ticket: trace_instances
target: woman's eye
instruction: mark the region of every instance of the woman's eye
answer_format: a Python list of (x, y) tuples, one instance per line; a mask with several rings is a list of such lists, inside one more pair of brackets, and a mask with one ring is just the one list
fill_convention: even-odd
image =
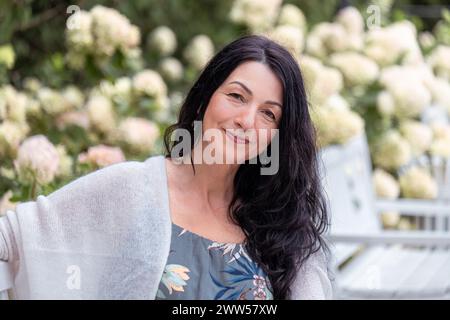
[(271, 112), (269, 111), (265, 111), (264, 113), (272, 119), (275, 120), (276, 119), (275, 115)]
[(245, 102), (243, 96), (239, 94), (235, 93), (229, 93), (231, 94), (227, 94), (230, 96), (241, 101), (241, 102)]

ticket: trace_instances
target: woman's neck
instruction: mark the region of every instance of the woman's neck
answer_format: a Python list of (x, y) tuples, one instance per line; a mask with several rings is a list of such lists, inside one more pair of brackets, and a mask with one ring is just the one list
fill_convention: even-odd
[[(194, 162), (195, 174), (190, 161), (184, 161), (184, 163), (179, 165), (174, 164), (179, 168), (180, 173), (179, 178), (178, 185), (194, 196), (212, 213), (219, 212), (223, 212), (223, 209), (227, 209), (233, 197), (234, 187), (234, 178), (236, 173), (239, 168), (239, 164), (207, 164), (203, 162), (198, 164)], [(192, 158), (193, 160), (196, 152), (202, 152), (195, 148), (192, 151)]]

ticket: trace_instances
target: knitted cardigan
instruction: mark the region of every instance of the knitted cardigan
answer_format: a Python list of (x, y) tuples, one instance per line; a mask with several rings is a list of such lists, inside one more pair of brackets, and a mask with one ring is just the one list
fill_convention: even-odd
[[(39, 195), (35, 201), (19, 203), (14, 211), (10, 210), (0, 220), (0, 260), (8, 261), (13, 277), (13, 294), (15, 299), (154, 299), (168, 258), (171, 236), (171, 222), (165, 158), (160, 155), (150, 157), (144, 161), (129, 161), (109, 166), (86, 175), (75, 180), (47, 196)], [(332, 288), (327, 271), (327, 261), (322, 251), (317, 251), (304, 263), (291, 287), (291, 299), (332, 299)]]

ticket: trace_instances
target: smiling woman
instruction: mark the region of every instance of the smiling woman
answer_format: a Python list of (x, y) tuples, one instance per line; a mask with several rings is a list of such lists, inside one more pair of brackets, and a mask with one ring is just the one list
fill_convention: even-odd
[[(143, 161), (129, 161), (109, 166), (79, 178), (47, 196), (39, 195), (37, 200), (19, 204), (0, 219), (0, 260), (7, 261), (12, 274), (14, 297), (21, 299), (248, 299), (330, 299), (332, 290), (327, 271), (327, 248), (322, 236), (327, 227), (328, 217), (318, 175), (315, 136), (309, 113), (301, 73), (295, 60), (284, 47), (262, 36), (245, 36), (227, 45), (213, 57), (189, 92), (181, 108), (178, 121), (165, 132), (166, 155), (153, 156)], [(247, 147), (239, 160), (222, 164), (192, 161), (202, 149), (212, 146), (219, 150), (219, 157), (226, 158), (240, 146)], [(182, 141), (171, 141), (171, 135), (179, 129), (189, 133), (189, 148), (176, 149)], [(272, 174), (261, 174), (261, 170), (273, 164), (263, 162), (262, 149), (269, 154), (272, 162), (280, 162)], [(218, 139), (203, 139), (211, 129), (219, 132)], [(205, 126), (199, 132), (195, 131), (195, 121), (199, 121)], [(176, 162), (180, 157), (188, 157), (192, 163)]]
[[(252, 159), (262, 152), (271, 141), (276, 131), (270, 129), (277, 129), (282, 113), (281, 107), (283, 99), (283, 87), (279, 79), (271, 70), (267, 65), (254, 61), (246, 61), (240, 65), (231, 73), (220, 87), (215, 91), (210, 100), (203, 119), (203, 130), (206, 131), (213, 128), (222, 128), (228, 131), (242, 131), (234, 136), (246, 134), (251, 136), (246, 153), (241, 155), (246, 159)], [(263, 131), (267, 135), (263, 143), (259, 139)], [(224, 148), (226, 154), (222, 157), (227, 157), (230, 152), (227, 153), (227, 148)], [(237, 161), (242, 164), (243, 160), (238, 158)], [(230, 146), (234, 149), (236, 144)]]
[[(172, 220), (197, 234), (215, 239), (220, 238), (225, 240), (244, 239), (249, 259), (263, 269), (272, 287), (274, 299), (285, 299), (300, 294), (291, 291), (305, 274), (298, 270), (316, 257), (329, 252), (321, 236), (329, 224), (317, 169), (315, 132), (309, 115), (304, 86), (298, 64), (285, 48), (263, 36), (245, 36), (229, 44), (211, 59), (188, 94), (180, 111), (178, 122), (167, 130), (165, 136), (167, 155)], [(247, 150), (241, 154), (242, 158), (225, 164), (193, 163), (206, 145), (214, 144), (214, 150), (225, 150), (219, 157), (228, 160), (240, 143)], [(330, 288), (324, 265), (316, 274), (321, 280), (308, 288), (299, 288), (310, 292), (321, 292), (322, 297), (329, 296)], [(190, 149), (179, 155), (177, 145), (184, 141), (170, 141), (171, 135), (178, 130), (186, 130), (191, 134)], [(269, 175), (262, 175), (260, 169), (268, 165), (260, 160), (263, 149), (271, 155), (271, 160), (279, 162), (277, 170)], [(219, 130), (224, 132), (225, 140), (236, 142), (220, 148), (224, 140), (205, 141), (199, 138), (205, 135), (209, 130)], [(203, 127), (200, 134), (196, 133), (192, 124), (196, 121), (202, 121)], [(175, 165), (179, 157), (190, 158), (191, 164)]]

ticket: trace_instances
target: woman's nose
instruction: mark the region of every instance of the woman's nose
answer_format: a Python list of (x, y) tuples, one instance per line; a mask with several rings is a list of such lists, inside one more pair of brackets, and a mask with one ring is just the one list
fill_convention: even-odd
[(253, 105), (249, 105), (241, 109), (240, 112), (235, 118), (235, 123), (245, 130), (254, 128), (255, 124), (257, 109), (257, 107)]

